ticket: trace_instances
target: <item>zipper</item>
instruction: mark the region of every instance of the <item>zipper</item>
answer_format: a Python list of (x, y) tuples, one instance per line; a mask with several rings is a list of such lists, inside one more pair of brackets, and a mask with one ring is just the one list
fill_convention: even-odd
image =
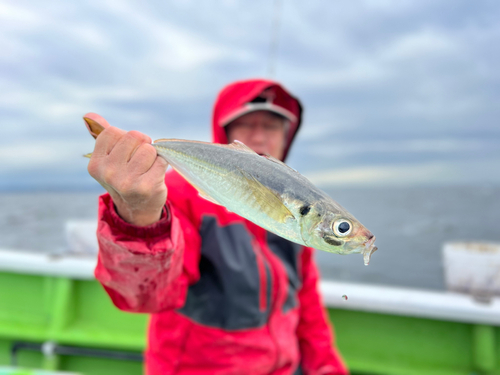
[[(262, 312), (266, 311), (267, 307), (268, 282), (265, 262), (265, 258), (262, 252), (261, 247), (257, 240), (254, 237), (252, 245), (256, 255), (256, 259), (259, 276), (259, 286), (260, 284), (259, 293), (259, 310)], [(272, 270), (270, 266), (269, 267), (271, 272), (272, 277)], [(270, 283), (271, 287), (272, 289), (272, 283)]]
[(278, 271), (280, 262), (268, 247), (266, 239), (267, 233), (264, 229), (257, 227), (259, 230), (260, 246), (259, 247), (262, 255), (269, 265), (271, 272), (271, 288), (276, 290), (271, 290), (271, 301), (268, 319), (268, 330), (275, 347), (276, 355), (275, 363), (272, 369), (274, 371), (279, 368), (279, 364), (281, 361), (281, 352), (279, 343), (276, 337), (273, 333), (272, 324), (272, 320), (275, 314), (282, 305), (283, 303), (279, 304), (277, 300), (283, 299), (283, 282), (281, 282)]

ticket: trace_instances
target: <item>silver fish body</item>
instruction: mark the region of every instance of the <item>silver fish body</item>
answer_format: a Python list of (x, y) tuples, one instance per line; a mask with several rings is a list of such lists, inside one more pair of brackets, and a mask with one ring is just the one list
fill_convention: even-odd
[[(276, 159), (259, 155), (243, 144), (238, 142), (226, 145), (192, 141), (170, 139), (155, 141), (154, 145), (158, 154), (162, 157), (207, 199), (223, 206), (229, 210), (286, 239), (307, 246), (340, 254), (363, 253), (367, 265), (371, 255), (377, 248), (373, 245), (375, 237), (341, 206), (296, 171)], [(346, 221), (351, 225), (349, 233), (339, 233), (340, 224)]]

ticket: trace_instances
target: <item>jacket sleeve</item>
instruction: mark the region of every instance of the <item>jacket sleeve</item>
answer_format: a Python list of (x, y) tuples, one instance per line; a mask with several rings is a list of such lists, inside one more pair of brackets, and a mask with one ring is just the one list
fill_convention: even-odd
[(156, 223), (146, 227), (139, 227), (128, 223), (119, 217), (108, 193), (100, 197), (97, 236), (99, 244), (99, 253), (95, 275), (111, 298), (116, 307), (124, 311), (146, 313), (153, 313), (181, 307), (184, 303), (188, 286), (196, 281), (199, 277), (198, 269), (200, 238), (191, 221), (182, 212), (168, 201), (163, 211), (162, 218)]
[(345, 375), (349, 374), (348, 370), (334, 344), (333, 330), (328, 321), (325, 309), (322, 303), (318, 290), (319, 273), (313, 257), (313, 249), (309, 248), (304, 248), (302, 255), (302, 287), (299, 292), (300, 310), (300, 319), (297, 329), (297, 333), (301, 354), (301, 367), (306, 375)]

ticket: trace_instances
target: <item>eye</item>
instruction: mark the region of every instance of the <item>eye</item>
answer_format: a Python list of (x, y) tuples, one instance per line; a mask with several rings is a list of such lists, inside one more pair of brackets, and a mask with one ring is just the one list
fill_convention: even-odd
[(352, 230), (352, 224), (348, 221), (345, 219), (340, 219), (336, 221), (335, 221), (333, 225), (333, 230), (336, 236), (340, 237), (344, 237), (350, 234)]

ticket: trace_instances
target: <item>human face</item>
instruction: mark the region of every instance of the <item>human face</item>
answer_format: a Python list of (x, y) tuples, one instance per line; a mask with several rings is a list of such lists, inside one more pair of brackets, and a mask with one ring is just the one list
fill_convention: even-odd
[(259, 154), (268, 154), (281, 161), (283, 156), (285, 145), (285, 120), (268, 111), (263, 110), (249, 113), (237, 118), (227, 125), (227, 134), (229, 143), (233, 142), (237, 140), (243, 143)]

